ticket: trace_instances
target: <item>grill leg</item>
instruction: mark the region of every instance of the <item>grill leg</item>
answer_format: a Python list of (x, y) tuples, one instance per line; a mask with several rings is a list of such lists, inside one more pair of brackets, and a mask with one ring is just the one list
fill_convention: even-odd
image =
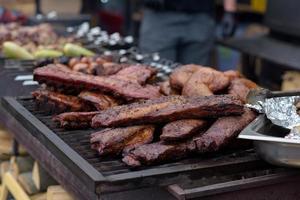
[(18, 144), (17, 140), (13, 139), (12, 152), (13, 155), (15, 156), (19, 156), (19, 142)]

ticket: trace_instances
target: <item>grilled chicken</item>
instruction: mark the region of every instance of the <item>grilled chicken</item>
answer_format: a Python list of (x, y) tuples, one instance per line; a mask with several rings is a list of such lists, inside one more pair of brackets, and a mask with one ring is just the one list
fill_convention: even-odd
[(245, 103), (246, 101), (247, 96), (250, 90), (253, 89), (257, 88), (257, 85), (253, 82), (247, 79), (243, 78), (239, 78), (232, 80), (229, 89), (228, 93), (232, 95), (237, 97), (238, 98), (243, 102)]

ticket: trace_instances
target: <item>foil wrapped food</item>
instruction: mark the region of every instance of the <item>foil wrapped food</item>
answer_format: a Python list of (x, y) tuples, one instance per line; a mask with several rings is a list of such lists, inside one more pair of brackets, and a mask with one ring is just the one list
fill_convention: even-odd
[(300, 116), (297, 112), (297, 108), (296, 108), (295, 104), (300, 101), (300, 96), (285, 96), (287, 97), (282, 97), (268, 98), (263, 101), (258, 101), (255, 105), (247, 104), (247, 106), (251, 108), (256, 110), (261, 113), (265, 113), (268, 119), (269, 119), (273, 122), (272, 123), (277, 125), (288, 129), (292, 129), (297, 126), (300, 126)]

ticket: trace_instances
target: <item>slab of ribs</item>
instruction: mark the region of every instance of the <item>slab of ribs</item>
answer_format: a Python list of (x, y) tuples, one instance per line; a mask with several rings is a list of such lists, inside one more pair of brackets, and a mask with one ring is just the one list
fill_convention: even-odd
[(127, 105), (114, 107), (103, 111), (94, 117), (92, 121), (92, 126), (95, 128), (100, 127), (119, 126), (136, 125), (150, 122), (153, 123), (159, 123), (168, 122), (181, 119), (206, 118), (214, 118), (229, 115), (238, 115), (243, 113), (243, 105), (240, 100), (229, 95), (218, 95), (214, 96), (194, 97), (174, 96), (170, 96), (134, 103)]
[(81, 90), (94, 90), (107, 93), (117, 97), (121, 97), (127, 100), (150, 99), (156, 98), (161, 96), (159, 91), (159, 87), (151, 85), (147, 85), (143, 86), (137, 83), (131, 81), (123, 80), (108, 76), (96, 76), (85, 74), (78, 72), (62, 70), (58, 67), (46, 66), (34, 70), (34, 80), (40, 83), (44, 83), (49, 86), (71, 88), (75, 88), (80, 91)]

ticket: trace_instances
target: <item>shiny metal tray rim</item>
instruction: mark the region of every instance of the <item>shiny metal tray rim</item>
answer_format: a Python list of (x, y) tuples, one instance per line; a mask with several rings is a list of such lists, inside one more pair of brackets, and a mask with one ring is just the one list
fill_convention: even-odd
[(273, 142), (278, 143), (295, 144), (300, 145), (300, 139), (299, 141), (297, 140), (288, 139), (280, 137), (270, 136), (261, 134), (257, 132), (257, 129), (265, 125), (264, 122), (266, 120), (266, 116), (263, 114), (261, 114), (254, 120), (239, 134), (238, 138), (241, 139), (245, 139), (257, 141)]

